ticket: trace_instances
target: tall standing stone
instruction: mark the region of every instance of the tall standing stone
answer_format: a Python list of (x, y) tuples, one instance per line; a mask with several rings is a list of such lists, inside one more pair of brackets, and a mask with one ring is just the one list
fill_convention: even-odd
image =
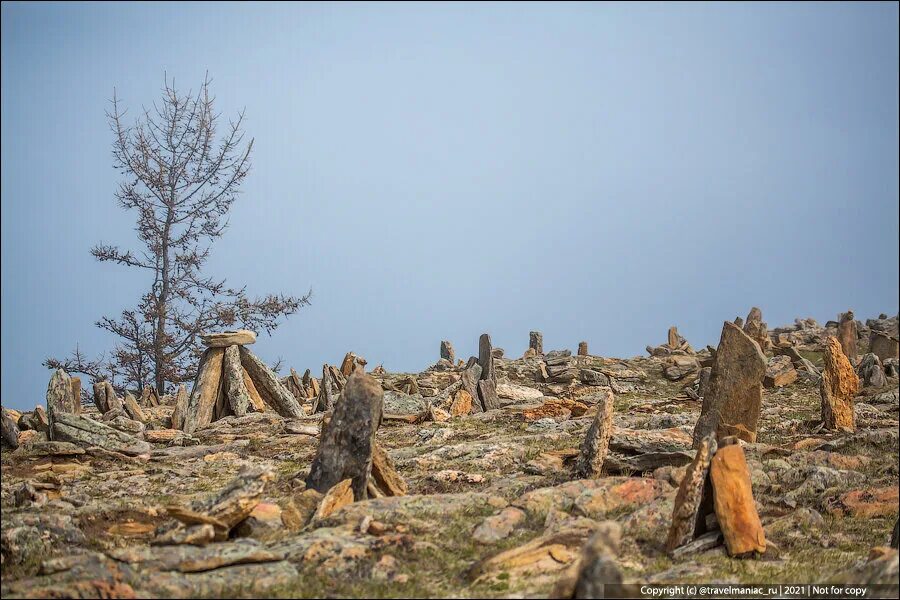
[(677, 326), (672, 326), (668, 329), (667, 340), (667, 344), (670, 349), (677, 349), (680, 345), (680, 337), (677, 330)]
[(490, 337), (487, 333), (480, 335), (479, 344), (479, 363), (482, 369), (480, 379), (485, 380), (495, 380), (492, 346)]
[(334, 409), (331, 420), (322, 428), (321, 439), (306, 482), (307, 488), (324, 493), (342, 480), (351, 479), (354, 498), (361, 501), (367, 498), (367, 485), (372, 466), (372, 456), (375, 433), (380, 424), (383, 408), (383, 390), (378, 381), (362, 372), (355, 372), (349, 379)]
[(124, 406), (122, 402), (118, 397), (112, 384), (108, 379), (104, 383), (105, 403), (107, 407), (107, 411), (118, 410), (124, 410)]
[(478, 383), (481, 378), (482, 370), (479, 362), (470, 362), (472, 363), (461, 372), (461, 388), (467, 392), (473, 399), (472, 406), (473, 412), (483, 412), (484, 408), (479, 399), (478, 388)]
[(239, 348), (236, 344), (226, 348), (224, 355), (224, 393), (233, 414), (239, 417), (246, 415), (250, 402), (249, 393), (244, 382)]
[(733, 435), (749, 442), (755, 442), (762, 398), (762, 381), (766, 368), (766, 360), (758, 344), (733, 323), (725, 322), (702, 404), (701, 413), (693, 433), (693, 447), (698, 448), (702, 439), (714, 431), (718, 439)]
[(81, 379), (75, 375), (70, 377), (71, 390), (73, 401), (73, 407), (75, 414), (79, 414), (82, 412), (81, 393)]
[(146, 424), (147, 419), (136, 399), (131, 393), (132, 392), (126, 390), (123, 403), (126, 412), (132, 419)]
[(496, 384), (494, 380), (489, 379), (487, 380), (480, 380), (477, 385), (479, 397), (484, 411), (495, 410), (501, 408), (499, 398), (496, 389)]
[(849, 310), (840, 316), (838, 328), (838, 339), (843, 352), (847, 357), (852, 365), (856, 365), (858, 354), (858, 330), (853, 310)]
[(55, 420), (60, 413), (75, 414), (74, 403), (72, 398), (70, 377), (63, 369), (57, 369), (53, 374), (48, 385), (46, 396), (47, 411), (49, 423), (51, 430)]
[(886, 333), (872, 329), (870, 336), (870, 344), (869, 348), (870, 352), (874, 354), (882, 361), (887, 359), (900, 357), (900, 344), (898, 344), (898, 339)]
[(529, 348), (533, 349), (537, 356), (543, 355), (543, 342), (542, 333), (537, 331), (531, 331), (529, 334)]
[(859, 379), (837, 338), (829, 337), (826, 341), (824, 356), (824, 367), (820, 386), (821, 404), (821, 415), (825, 427), (829, 429), (843, 429), (851, 431), (855, 429), (853, 404), (855, 396), (859, 389)]
[(577, 353), (580, 356), (587, 356), (588, 354), (588, 345), (586, 341), (583, 341), (579, 343)]
[(741, 556), (753, 552), (765, 553), (766, 547), (765, 534), (759, 518), (753, 496), (749, 469), (742, 448), (738, 442), (718, 448), (711, 462), (710, 473), (716, 517), (722, 530), (728, 552), (731, 556)]
[(181, 384), (177, 390), (175, 404), (171, 417), (171, 428), (180, 430), (183, 429), (188, 400), (188, 397), (185, 385)]
[(103, 414), (109, 410), (106, 400), (105, 381), (98, 381), (93, 383), (92, 387), (93, 389), (93, 400), (95, 405), (100, 413)]
[(211, 347), (206, 350), (201, 358), (198, 370), (188, 403), (188, 409), (185, 416), (184, 431), (189, 434), (208, 425), (212, 422), (221, 382), (225, 347)]
[(440, 344), (440, 358), (447, 360), (454, 364), (455, 361), (455, 354), (454, 349), (450, 341), (443, 340)]
[(613, 426), (614, 400), (613, 392), (606, 390), (597, 404), (597, 412), (593, 421), (587, 432), (581, 447), (576, 467), (576, 472), (580, 477), (591, 478), (599, 478), (607, 455)]

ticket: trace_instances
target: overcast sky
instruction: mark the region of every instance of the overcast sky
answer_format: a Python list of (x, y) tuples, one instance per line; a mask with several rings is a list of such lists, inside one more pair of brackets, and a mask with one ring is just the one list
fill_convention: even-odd
[(253, 292), (314, 293), (312, 306), (291, 317), (271, 338), (261, 336), (253, 350), (265, 360), (321, 373), (322, 362), (338, 362), (350, 349), (391, 370), (420, 371), (437, 359), (440, 339), (451, 340), (462, 359), (477, 352), (478, 335), (485, 331), (512, 356), (526, 350), (529, 330), (542, 330), (546, 349), (571, 348), (586, 339), (593, 354), (630, 357), (666, 340), (666, 328), (674, 323), (695, 347), (716, 342), (723, 322), (759, 305), (770, 327), (811, 315), (823, 322), (852, 307), (861, 319), (898, 310), (898, 4), (675, 5), (671, 4), (335, 5), (135, 4), (49, 5), (2, 3), (2, 402), (21, 410), (43, 401), (50, 374), (40, 362), (79, 347), (90, 355), (110, 348), (115, 340), (92, 324), (133, 305), (149, 283), (142, 273), (93, 261), (88, 249), (99, 241), (134, 247), (134, 215), (118, 209), (113, 196), (119, 178), (111, 164), (111, 136), (103, 114), (114, 89), (132, 112), (159, 97), (165, 72), (182, 88), (196, 88), (208, 69), (224, 116), (247, 107), (246, 132), (255, 139), (253, 168), (233, 209), (229, 231), (215, 244), (209, 271)]

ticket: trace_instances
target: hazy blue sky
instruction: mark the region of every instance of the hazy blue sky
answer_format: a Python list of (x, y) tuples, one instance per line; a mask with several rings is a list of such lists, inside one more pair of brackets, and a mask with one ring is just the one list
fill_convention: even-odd
[(113, 339), (92, 325), (99, 317), (132, 306), (147, 283), (138, 272), (93, 261), (88, 249), (97, 242), (132, 244), (134, 216), (117, 208), (113, 196), (118, 178), (111, 166), (111, 137), (103, 114), (114, 87), (132, 111), (158, 98), (165, 71), (182, 87), (196, 87), (208, 69), (223, 114), (247, 107), (246, 131), (255, 138), (254, 167), (233, 210), (230, 229), (215, 247), (209, 270), (255, 292), (314, 293), (313, 303), (253, 348), (263, 359), (317, 372), (350, 349), (391, 370), (421, 370), (437, 358), (440, 339), (451, 340), (462, 358), (477, 352), (478, 334), (488, 331), (509, 356), (523, 353), (530, 329), (542, 330), (546, 348), (572, 348), (585, 339), (594, 354), (631, 356), (663, 341), (672, 323), (697, 347), (716, 342), (723, 322), (759, 305), (771, 327), (811, 315), (823, 322), (851, 306), (861, 318), (898, 310), (898, 4), (660, 5), (605, 4), (187, 5), (29, 5), (2, 3), (2, 401), (20, 409), (43, 401), (49, 375), (41, 360), (80, 347), (91, 354), (111, 347)]

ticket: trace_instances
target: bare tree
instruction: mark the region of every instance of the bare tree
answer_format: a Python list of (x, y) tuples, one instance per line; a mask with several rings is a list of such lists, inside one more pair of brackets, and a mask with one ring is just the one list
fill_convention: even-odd
[[(197, 93), (180, 94), (166, 76), (162, 101), (143, 111), (135, 123), (128, 125), (115, 90), (107, 117), (114, 135), (113, 154), (115, 167), (124, 176), (115, 195), (122, 209), (137, 211), (136, 231), (142, 247), (135, 252), (101, 242), (90, 251), (100, 262), (111, 262), (145, 271), (152, 283), (135, 310), (126, 310), (117, 318), (103, 317), (96, 325), (120, 337), (109, 364), (137, 389), (149, 381), (162, 395), (168, 383), (178, 383), (191, 379), (201, 350), (198, 335), (204, 331), (236, 326), (272, 333), (281, 319), (309, 304), (310, 292), (300, 297), (272, 294), (259, 298), (248, 298), (244, 288), (231, 288), (224, 281), (201, 274), (213, 241), (225, 232), (228, 212), (249, 169), (253, 139), (244, 146), (243, 111), (219, 135), (220, 115), (214, 111), (214, 99), (209, 92), (210, 79), (206, 77)], [(65, 361), (49, 359), (44, 364), (94, 376), (103, 360), (88, 362), (77, 354)]]

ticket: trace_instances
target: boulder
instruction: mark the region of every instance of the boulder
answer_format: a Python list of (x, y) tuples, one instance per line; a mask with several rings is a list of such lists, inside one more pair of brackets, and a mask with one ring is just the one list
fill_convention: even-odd
[(869, 351), (875, 354), (879, 359), (883, 361), (887, 359), (900, 357), (900, 345), (897, 338), (892, 336), (887, 333), (873, 329), (870, 334)]
[(455, 354), (454, 349), (450, 341), (443, 340), (440, 344), (440, 358), (446, 360), (450, 361), (450, 363), (455, 363)]
[(112, 427), (84, 416), (71, 413), (57, 413), (51, 426), (50, 436), (53, 441), (59, 441), (70, 442), (84, 447), (97, 446), (107, 450), (128, 455), (137, 455), (149, 453), (151, 449), (150, 444)]
[(609, 444), (613, 429), (614, 397), (612, 391), (607, 391), (597, 403), (597, 412), (592, 423), (587, 432), (581, 447), (576, 466), (576, 472), (578, 476), (586, 478), (599, 478), (609, 449)]
[(765, 387), (770, 388), (774, 388), (783, 387), (791, 384), (798, 378), (798, 374), (789, 356), (779, 355), (769, 359), (765, 370), (764, 383)]

